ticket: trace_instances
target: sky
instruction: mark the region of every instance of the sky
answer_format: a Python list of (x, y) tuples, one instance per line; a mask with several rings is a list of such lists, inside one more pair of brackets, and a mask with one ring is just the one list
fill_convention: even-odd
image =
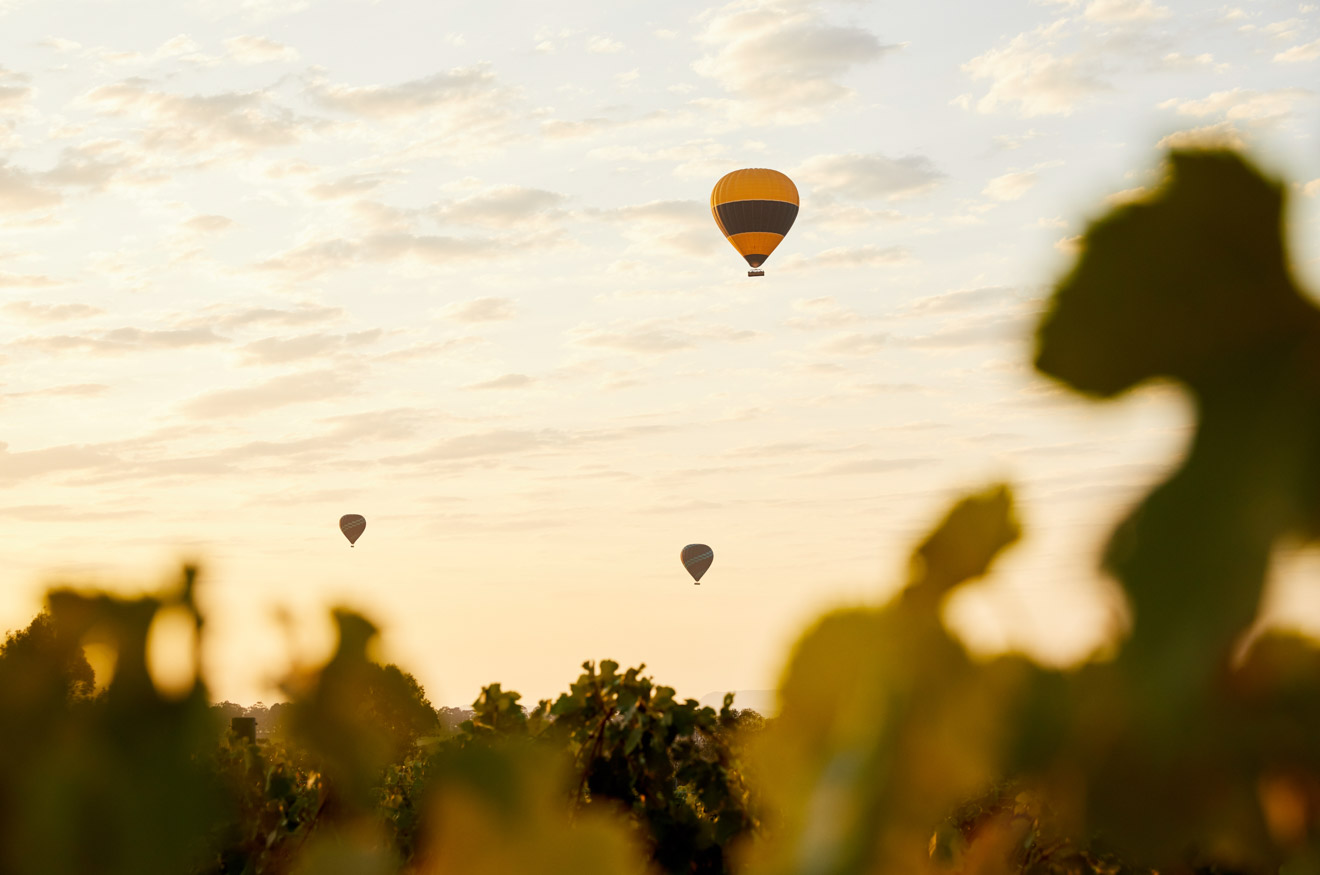
[[(698, 3), (364, 0), (0, 0), (0, 629), (26, 626), (52, 582), (143, 592), (167, 583), (185, 559), (203, 563), (209, 638), (204, 661), (215, 699), (274, 702), (287, 667), (320, 659), (333, 644), (328, 607), (354, 605), (384, 627), (380, 656), (414, 672), (435, 704), (463, 705), (496, 680), (532, 701), (564, 690), (587, 658), (641, 664), (682, 696), (773, 687), (790, 644), (820, 610), (883, 599), (903, 580), (909, 548), (959, 494), (1004, 479), (1015, 485), (1027, 536), (987, 577), (950, 601), (946, 617), (978, 654), (1020, 648), (1057, 665), (1081, 659), (1115, 635), (1122, 609), (1094, 563), (1109, 526), (1175, 462), (1190, 433), (1191, 409), (1175, 387), (1154, 384), (1108, 404), (1089, 404), (1031, 372), (1030, 331), (1089, 219), (1159, 183), (1161, 152), (1176, 144), (1232, 143), (1287, 183), (1296, 273), (1314, 294), (1320, 280), (1320, 3), (1291, 0), (997, 0), (916, 4), (774, 0)], [(771, 166), (796, 180), (802, 207), (793, 229), (756, 279), (711, 221), (709, 191), (725, 172)], [(1283, 550), (1266, 615), (1320, 630), (1316, 553)], [(677, 553), (693, 541), (712, 545), (716, 561), (699, 587), (686, 576)], [(336, 528), (342, 514), (363, 514), (367, 531), (352, 549)]]

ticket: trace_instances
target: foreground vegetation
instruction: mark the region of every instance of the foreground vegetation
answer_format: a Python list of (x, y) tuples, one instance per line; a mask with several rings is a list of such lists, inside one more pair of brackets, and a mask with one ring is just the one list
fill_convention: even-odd
[[(1021, 535), (1009, 487), (995, 486), (961, 499), (914, 550), (907, 584), (889, 604), (836, 611), (814, 621), (796, 645), (781, 679), (779, 714), (765, 726), (726, 703), (717, 713), (612, 662), (588, 663), (566, 693), (524, 712), (516, 694), (492, 684), (456, 733), (429, 735), (435, 715), (406, 671), (373, 664), (366, 655), (376, 628), (359, 614), (337, 610), (338, 650), (319, 670), (287, 679), (282, 739), (257, 746), (219, 734), (202, 677), (177, 696), (162, 695), (147, 672), (147, 634), (159, 610), (182, 611), (204, 636), (191, 569), (174, 592), (137, 600), (55, 589), (46, 614), (0, 651), (0, 873), (517, 873), (738, 872), (753, 875), (937, 872), (1307, 872), (1320, 871), (1320, 650), (1299, 636), (1268, 632), (1243, 653), (1239, 644), (1257, 616), (1271, 552), (1282, 543), (1320, 536), (1320, 312), (1290, 276), (1282, 236), (1283, 189), (1228, 152), (1174, 153), (1164, 185), (1142, 202), (1119, 207), (1089, 228), (1076, 266), (1058, 285), (1037, 335), (1036, 367), (1088, 396), (1111, 397), (1153, 377), (1178, 382), (1195, 401), (1199, 422), (1184, 461), (1116, 526), (1103, 561), (1127, 598), (1130, 626), (1113, 651), (1071, 672), (1052, 671), (1016, 656), (974, 661), (940, 621), (945, 597), (986, 570)], [(97, 694), (82, 652), (88, 643), (111, 647), (117, 658), (112, 682)]]

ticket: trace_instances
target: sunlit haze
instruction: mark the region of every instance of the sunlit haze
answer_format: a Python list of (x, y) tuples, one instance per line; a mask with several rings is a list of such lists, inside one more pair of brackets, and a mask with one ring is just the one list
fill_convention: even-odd
[[(1052, 662), (1084, 658), (1120, 626), (1119, 607), (1093, 566), (1110, 524), (1181, 452), (1192, 413), (1176, 390), (1154, 385), (1108, 405), (1092, 405), (1032, 373), (1030, 332), (1052, 282), (1069, 266), (1087, 219), (1157, 183), (1164, 148), (1201, 142), (1235, 143), (1290, 186), (1291, 242), (1303, 286), (1320, 290), (1320, 8), (1315, 1), (1035, 0), (924, 4), (758, 0), (711, 4), (272, 0), (103, 3), (0, 0), (0, 628), (24, 627), (52, 582), (154, 589), (191, 559), (204, 566), (212, 697), (247, 703), (281, 698), (272, 683), (294, 659), (317, 660), (330, 649), (329, 606), (354, 605), (385, 628), (381, 655), (416, 674), (434, 704), (466, 704), (494, 680), (532, 700), (563, 690), (586, 658), (641, 663), (682, 696), (773, 687), (787, 646), (820, 609), (884, 597), (902, 578), (911, 544), (960, 492), (1003, 478), (1015, 484), (1027, 537), (987, 579), (948, 606), (953, 624), (977, 650), (1024, 648)], [(722, 174), (743, 167), (774, 167), (797, 182), (802, 212), (756, 279), (710, 218), (709, 193)], [(1280, 571), (1279, 612), (1320, 625), (1320, 601), (1285, 583), (1316, 569), (1315, 557), (1298, 556)], [(696, 541), (713, 547), (715, 564), (696, 587), (679, 562), (680, 548)], [(352, 549), (337, 525), (350, 512), (368, 520)]]

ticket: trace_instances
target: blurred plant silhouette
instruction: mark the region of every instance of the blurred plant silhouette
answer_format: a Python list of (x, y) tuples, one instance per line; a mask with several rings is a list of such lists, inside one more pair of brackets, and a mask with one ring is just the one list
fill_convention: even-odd
[(1117, 526), (1105, 552), (1104, 565), (1122, 584), (1133, 614), (1131, 632), (1112, 665), (1086, 673), (1069, 693), (1051, 692), (1037, 708), (1069, 716), (1052, 749), (1038, 747), (1022, 765), (1079, 772), (1088, 778), (1082, 804), (1092, 825), (1159, 866), (1189, 853), (1206, 864), (1270, 870), (1289, 860), (1313, 859), (1319, 726), (1314, 712), (1320, 677), (1310, 642), (1275, 634), (1255, 644), (1243, 665), (1234, 665), (1234, 653), (1258, 614), (1271, 552), (1286, 538), (1310, 541), (1320, 532), (1320, 312), (1292, 278), (1283, 244), (1284, 190), (1231, 152), (1174, 152), (1165, 185), (1146, 201), (1118, 208), (1091, 227), (1075, 269), (1060, 284), (1038, 334), (1037, 367), (1081, 392), (1110, 398), (1149, 378), (1173, 379), (1191, 394), (1199, 420), (1184, 462)]
[(440, 718), (411, 674), (368, 658), (376, 626), (352, 611), (336, 610), (339, 646), (326, 665), (288, 677), (276, 731), (257, 745), (217, 730), (217, 717), (239, 706), (209, 706), (201, 677), (179, 689), (154, 682), (149, 669), (153, 622), (166, 610), (190, 619), (194, 665), (205, 627), (195, 601), (196, 571), (161, 596), (132, 599), (54, 589), (43, 614), (0, 646), (0, 875), (8, 873), (456, 873), (744, 873), (748, 875), (860, 875), (874, 873), (1307, 873), (1320, 871), (1320, 651), (1309, 639), (1269, 631), (1242, 648), (1258, 612), (1270, 556), (1283, 540), (1312, 541), (1320, 531), (1320, 313), (1291, 277), (1283, 244), (1284, 189), (1232, 152), (1173, 152), (1164, 183), (1142, 201), (1118, 207), (1089, 227), (1076, 266), (1059, 282), (1037, 334), (1037, 368), (1079, 392), (1107, 399), (1152, 378), (1179, 383), (1195, 402), (1199, 422), (1183, 462), (1116, 526), (1103, 561), (1129, 601), (1131, 626), (1112, 654), (1060, 673), (1013, 654), (978, 662), (941, 622), (948, 594), (982, 575), (1021, 534), (1010, 488), (999, 484), (960, 499), (912, 553), (906, 586), (886, 605), (838, 609), (813, 622), (793, 649), (781, 679), (779, 713), (769, 720), (734, 711), (731, 695), (717, 712), (612, 661), (588, 662), (565, 694), (524, 711), (518, 694), (490, 684), (458, 727), (453, 708)]

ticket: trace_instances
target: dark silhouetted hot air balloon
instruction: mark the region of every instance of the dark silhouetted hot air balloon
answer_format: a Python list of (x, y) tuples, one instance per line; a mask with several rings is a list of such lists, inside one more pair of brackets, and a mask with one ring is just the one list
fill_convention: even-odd
[(690, 544), (681, 549), (680, 557), (683, 564), (694, 579), (694, 584), (699, 585), (701, 578), (710, 567), (713, 561), (713, 551), (709, 546), (702, 544)]
[(763, 276), (765, 271), (759, 269), (792, 227), (799, 210), (799, 196), (795, 185), (789, 177), (777, 171), (768, 169), (740, 169), (727, 174), (716, 183), (711, 195), (712, 214), (721, 231), (753, 269), (748, 272), (748, 276)]
[(350, 546), (354, 546), (356, 541), (363, 533), (365, 529), (366, 521), (363, 516), (355, 514), (348, 514), (341, 517), (339, 521), (339, 526), (343, 534), (350, 542)]

